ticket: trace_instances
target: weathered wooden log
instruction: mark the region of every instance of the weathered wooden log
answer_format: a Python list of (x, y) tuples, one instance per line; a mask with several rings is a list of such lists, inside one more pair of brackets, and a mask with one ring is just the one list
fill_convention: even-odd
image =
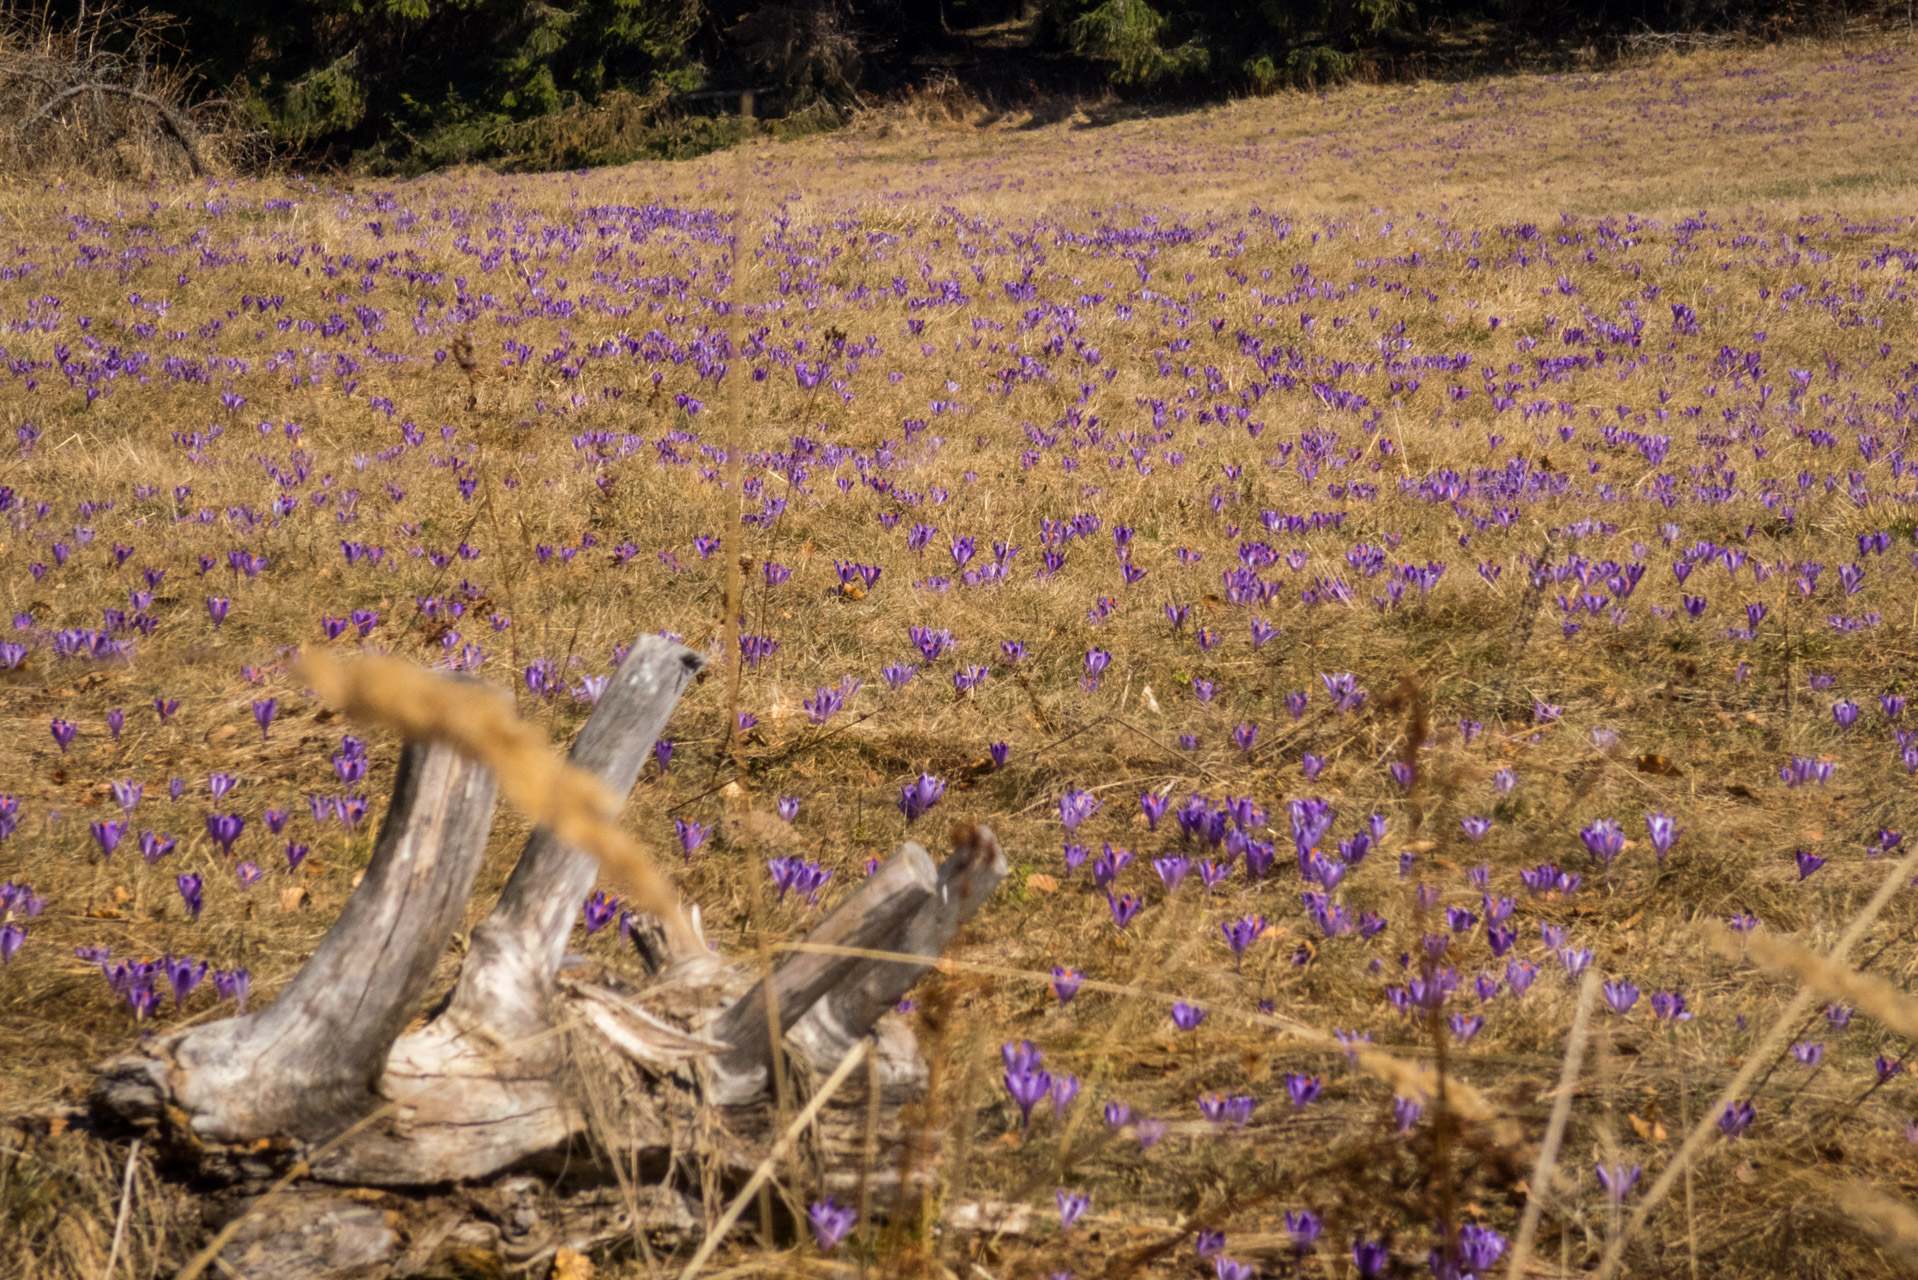
[[(714, 1018), (708, 1033), (731, 1047), (712, 1058), (713, 1092), (721, 1103), (743, 1102), (765, 1093), (773, 1060), (773, 1026), (782, 1038), (820, 999), (852, 978), (868, 963), (861, 958), (820, 952), (795, 951), (741, 999)], [(806, 942), (846, 948), (891, 949), (904, 928), (933, 897), (939, 876), (924, 848), (910, 842), (841, 903), (807, 935)], [(863, 1028), (869, 1031), (881, 1008)]]
[[(541, 829), (530, 837), (491, 914), (474, 932), (447, 1015), (479, 1021), (507, 1040), (534, 1034), (550, 1024), (548, 1012), (556, 975), (581, 904), (593, 888), (598, 869), (595, 859)], [(597, 774), (618, 796), (629, 793), (675, 706), (704, 663), (696, 652), (651, 635), (639, 637), (601, 697), (570, 752), (572, 762)]]
[(856, 960), (844, 976), (793, 1025), (788, 1037), (816, 1070), (830, 1069), (856, 1038), (867, 1035), (882, 1015), (895, 1007), (948, 947), (960, 926), (971, 918), (1007, 875), (1007, 863), (990, 829), (967, 825), (954, 830), (954, 852), (939, 868), (934, 892), (904, 924), (887, 950), (926, 958), (923, 962)]
[[(596, 872), (594, 860), (539, 830), (529, 840), (496, 906), (473, 934), (457, 983), (431, 1021), (404, 1036), (472, 886), (494, 805), (492, 779), (443, 745), (408, 744), (367, 876), (308, 965), (265, 1010), (158, 1039), (101, 1069), (91, 1100), (97, 1117), (155, 1130), (209, 1178), (251, 1179), (292, 1168), (306, 1177), (296, 1202), (228, 1202), (244, 1218), (219, 1256), (227, 1272), (250, 1277), (416, 1274), (450, 1250), (481, 1250), (506, 1267), (539, 1264), (556, 1250), (644, 1234), (666, 1249), (698, 1234), (690, 1190), (749, 1171), (767, 1131), (775, 1035), (802, 1065), (841, 1060), (858, 1037), (877, 1036), (871, 1062), (891, 1117), (926, 1075), (908, 1028), (886, 1017), (1006, 873), (990, 831), (963, 827), (943, 868), (910, 843), (829, 912), (807, 938), (818, 945), (901, 953), (911, 961), (797, 950), (766, 975), (720, 961), (708, 948), (654, 957), (644, 974), (624, 974), (565, 956), (565, 945)], [(629, 791), (679, 697), (701, 668), (697, 654), (654, 637), (641, 637), (573, 746), (573, 761)], [(819, 1154), (842, 1163), (859, 1155), (827, 1134)]]

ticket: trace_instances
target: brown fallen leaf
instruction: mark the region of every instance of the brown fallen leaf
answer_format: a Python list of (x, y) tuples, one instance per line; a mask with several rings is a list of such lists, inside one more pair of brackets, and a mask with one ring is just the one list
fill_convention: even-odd
[(569, 1247), (562, 1246), (556, 1252), (549, 1276), (551, 1280), (594, 1280), (595, 1266), (590, 1257)]
[(1668, 1134), (1664, 1125), (1655, 1119), (1645, 1119), (1635, 1114), (1628, 1113), (1628, 1120), (1641, 1139), (1661, 1143), (1667, 1140)]
[(1038, 893), (1049, 894), (1056, 892), (1058, 887), (1056, 879), (1049, 875), (1042, 873), (1033, 873), (1026, 876), (1025, 885), (1028, 889)]
[(1654, 753), (1646, 753), (1638, 756), (1636, 760), (1636, 767), (1639, 772), (1660, 776), (1682, 775), (1684, 770), (1665, 756)]
[(303, 885), (295, 885), (282, 890), (279, 895), (279, 908), (282, 913), (288, 913), (296, 911), (303, 905), (307, 897), (307, 888)]

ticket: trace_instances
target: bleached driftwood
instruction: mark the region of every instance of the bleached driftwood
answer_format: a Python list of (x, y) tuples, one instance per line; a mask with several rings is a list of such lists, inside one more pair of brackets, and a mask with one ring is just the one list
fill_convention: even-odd
[[(253, 1013), (155, 1038), (99, 1069), (90, 1103), (101, 1122), (141, 1130), (225, 1191), (224, 1208), (242, 1218), (219, 1257), (228, 1272), (257, 1277), (420, 1274), (452, 1254), (484, 1254), (505, 1269), (543, 1264), (557, 1250), (643, 1235), (666, 1248), (698, 1235), (710, 1195), (763, 1154), (776, 1060), (828, 1071), (857, 1037), (877, 1035), (876, 1083), (892, 1116), (925, 1079), (909, 1030), (888, 1014), (1006, 873), (990, 831), (963, 827), (944, 867), (910, 843), (840, 902), (785, 959), (763, 978), (704, 947), (676, 954), (644, 919), (633, 930), (647, 964), (629, 973), (566, 956), (566, 941), (598, 871), (593, 858), (536, 830), (492, 911), (472, 932), (456, 985), (428, 1022), (408, 1031), (471, 890), (495, 808), (492, 777), (442, 744), (406, 745), (389, 811), (364, 878), (314, 956), (273, 1003)], [(648, 635), (635, 644), (572, 748), (572, 760), (625, 794), (702, 661), (693, 651)], [(293, 1171), (297, 1193), (251, 1203), (248, 1183)], [(924, 963), (878, 960), (830, 948), (905, 953)]]

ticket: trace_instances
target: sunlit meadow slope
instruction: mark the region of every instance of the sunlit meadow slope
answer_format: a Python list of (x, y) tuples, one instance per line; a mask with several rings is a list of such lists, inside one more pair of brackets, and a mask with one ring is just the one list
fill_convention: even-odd
[[(0, 1148), (0, 1268), (99, 1276), (125, 1153), (43, 1120), (81, 1097), (90, 1065), (143, 1033), (272, 998), (350, 893), (381, 817), (397, 745), (358, 738), (286, 674), (297, 646), (370, 647), (493, 680), (564, 741), (635, 634), (665, 630), (719, 660), (726, 554), (748, 556), (739, 705), (716, 678), (691, 691), (627, 812), (732, 955), (796, 933), (906, 836), (937, 848), (954, 819), (991, 823), (1017, 865), (914, 1010), (939, 1083), (925, 1120), (944, 1133), (935, 1201), (913, 1223), (767, 1245), (795, 1275), (871, 1258), (883, 1274), (1503, 1275), (1529, 1198), (1543, 1201), (1533, 1273), (1591, 1270), (1696, 1122), (1712, 1137), (1622, 1256), (1630, 1274), (1852, 1276), (1890, 1271), (1894, 1249), (1846, 1216), (1854, 1180), (1913, 1196), (1911, 1044), (1868, 1014), (1817, 1001), (1728, 1110), (1716, 1102), (1797, 991), (1737, 954), (1753, 928), (1828, 950), (1908, 852), (1918, 709), (1906, 710), (1918, 600), (1918, 460), (1906, 461), (1918, 395), (1918, 53), (1897, 44), (1723, 52), (1582, 76), (1340, 90), (1157, 118), (933, 129), (900, 118), (684, 164), (518, 178), (466, 171), (394, 186), (283, 179), (164, 187), (14, 187), (0, 193), (0, 1044), (0, 1111), (27, 1116)], [(1484, 1095), (1483, 1111), (1407, 1095), (1298, 1025), (1433, 1061)], [(1851, 949), (1852, 961), (1904, 984), (1918, 905), (1901, 887)], [(144, 1276), (193, 1238), (145, 1181), (130, 1251)], [(742, 522), (726, 537), (729, 377), (744, 382)], [(1602, 974), (1579, 1083), (1556, 1090), (1584, 971)], [(628, 953), (617, 902), (584, 908), (577, 947), (608, 961)], [(1549, 1186), (1532, 1168), (1557, 1099), (1570, 1121)], [(518, 846), (497, 830), (476, 914)], [(745, 309), (745, 349), (729, 348), (728, 297)]]

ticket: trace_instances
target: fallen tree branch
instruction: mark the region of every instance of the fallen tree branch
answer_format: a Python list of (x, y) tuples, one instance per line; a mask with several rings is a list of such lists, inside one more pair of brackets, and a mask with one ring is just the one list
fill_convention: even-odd
[(186, 155), (193, 175), (200, 178), (209, 172), (197, 145), (197, 137), (190, 122), (174, 107), (158, 98), (135, 89), (110, 83), (94, 81), (68, 87), (53, 96), (20, 126), (20, 133), (24, 135), (63, 103), (84, 93), (93, 92), (111, 93), (137, 101), (154, 109), (181, 146)]

